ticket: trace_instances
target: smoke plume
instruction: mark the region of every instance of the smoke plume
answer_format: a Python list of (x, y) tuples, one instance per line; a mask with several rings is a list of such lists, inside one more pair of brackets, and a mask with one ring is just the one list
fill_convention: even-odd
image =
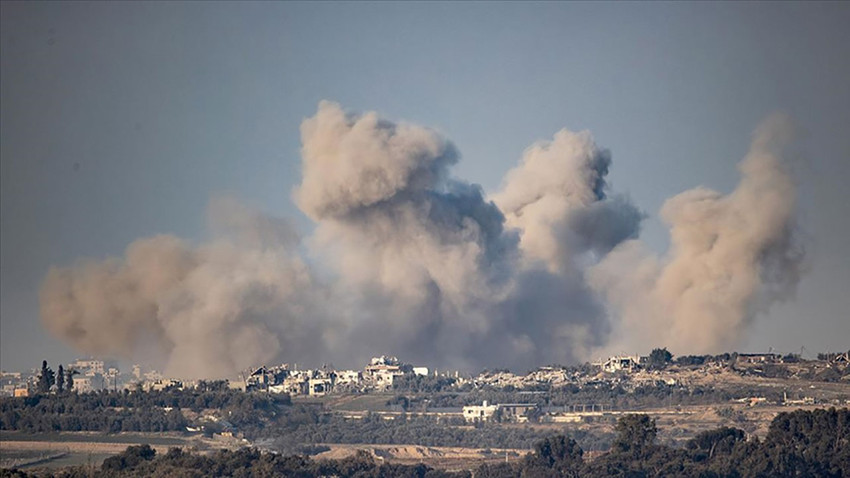
[(195, 247), (173, 236), (162, 235), (138, 240), (129, 245), (124, 258), (82, 262), (70, 268), (50, 269), (41, 291), (41, 315), (46, 328), (83, 352), (152, 362), (173, 376), (190, 378), (227, 376), (246, 368), (275, 358), (284, 351), (291, 356), (319, 360), (315, 352), (323, 326), (321, 313), (317, 307), (321, 290), (315, 284), (308, 267), (292, 250), (294, 235), (285, 224), (268, 220), (231, 200), (218, 200), (211, 206), (211, 222), (219, 232), (212, 242)]
[[(742, 167), (742, 184), (728, 197), (701, 188), (675, 197), (666, 204), (661, 214), (672, 226), (673, 245), (669, 258), (662, 261), (644, 252), (636, 240), (644, 214), (623, 195), (612, 194), (606, 180), (612, 154), (597, 146), (588, 132), (559, 131), (552, 140), (530, 146), (498, 192), (488, 199), (480, 187), (452, 176), (449, 169), (460, 159), (455, 145), (429, 128), (380, 118), (376, 113), (350, 114), (334, 103), (321, 102), (316, 115), (302, 122), (302, 181), (293, 191), (293, 201), (315, 224), (315, 231), (303, 241), (285, 221), (252, 209), (231, 198), (212, 201), (209, 218), (211, 240), (195, 245), (169, 235), (135, 240), (123, 256), (50, 270), (41, 290), (42, 321), (49, 330), (83, 352), (157, 363), (170, 375), (188, 378), (228, 377), (251, 366), (277, 362), (335, 363), (355, 367), (375, 354), (388, 353), (431, 366), (461, 368), (505, 366), (518, 368), (583, 359), (629, 332), (646, 329), (677, 344), (711, 349), (731, 345), (759, 307), (793, 288), (800, 257), (792, 247), (793, 186), (774, 152), (776, 125), (763, 127)], [(706, 327), (711, 333), (691, 332), (694, 326)]]
[(607, 198), (607, 184), (605, 179), (611, 164), (611, 152), (597, 147), (589, 132), (574, 133), (564, 129), (555, 134), (553, 141), (536, 143), (526, 151), (519, 166), (508, 173), (502, 190), (493, 198), (507, 217), (507, 225), (521, 231), (521, 247), (527, 259), (542, 261), (552, 272), (562, 272), (577, 265), (573, 262), (584, 253), (592, 253), (597, 257), (602, 256), (625, 239), (637, 237), (643, 214), (624, 197)]
[(791, 138), (791, 124), (787, 117), (775, 116), (765, 121), (755, 132), (749, 153), (739, 164), (741, 179), (734, 191), (726, 196), (701, 186), (666, 200), (660, 215), (670, 226), (672, 246), (663, 260), (650, 253), (637, 241), (629, 241), (618, 247), (589, 272), (591, 285), (604, 293), (620, 321), (615, 326), (618, 332), (615, 342), (622, 347), (633, 347), (639, 344), (667, 345), (682, 353), (704, 353), (721, 351), (737, 346), (757, 313), (765, 310), (773, 301), (786, 297), (796, 287), (803, 263), (803, 252), (793, 236), (794, 224), (795, 186), (780, 155)]

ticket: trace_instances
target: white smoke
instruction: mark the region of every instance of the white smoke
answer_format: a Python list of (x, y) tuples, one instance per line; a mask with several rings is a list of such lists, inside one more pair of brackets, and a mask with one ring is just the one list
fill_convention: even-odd
[(794, 224), (795, 186), (781, 155), (791, 136), (791, 122), (784, 116), (774, 116), (765, 121), (755, 132), (750, 151), (739, 165), (741, 179), (735, 190), (727, 196), (700, 186), (668, 200), (662, 207), (661, 216), (671, 227), (671, 249), (662, 260), (651, 254), (637, 241), (626, 242), (610, 253), (590, 274), (590, 284), (604, 293), (618, 318), (616, 344), (622, 348), (648, 344), (670, 347), (682, 353), (706, 353), (727, 350), (739, 344), (755, 315), (776, 300), (788, 296), (798, 282), (804, 254), (793, 238)]
[[(762, 138), (742, 165), (743, 183), (729, 198), (703, 190), (682, 194), (665, 205), (663, 215), (674, 226), (671, 258), (663, 262), (641, 252), (636, 240), (643, 214), (623, 196), (609, 193), (606, 178), (612, 160), (609, 152), (596, 146), (589, 133), (558, 132), (552, 141), (535, 144), (526, 151), (519, 166), (507, 175), (502, 189), (489, 200), (479, 186), (451, 177), (449, 169), (460, 158), (455, 146), (432, 129), (380, 119), (376, 113), (350, 114), (334, 103), (321, 102), (315, 116), (302, 122), (302, 180), (292, 193), (294, 201), (317, 225), (306, 244), (317, 258), (312, 265), (299, 256), (300, 238), (285, 222), (229, 199), (213, 201), (210, 216), (212, 240), (196, 246), (169, 235), (140, 239), (129, 246), (124, 258), (85, 262), (49, 271), (41, 293), (42, 320), (48, 329), (83, 352), (141, 360), (158, 358), (168, 374), (183, 377), (226, 377), (253, 365), (280, 361), (318, 363), (329, 361), (354, 365), (377, 353), (395, 354), (416, 362), (462, 368), (502, 366), (525, 367), (584, 359), (616, 337), (646, 327), (657, 332), (650, 337), (685, 341), (709, 348), (734, 343), (769, 283), (774, 297), (785, 293), (795, 281), (786, 271), (797, 267), (799, 258), (789, 252), (794, 187), (770, 151), (772, 142)], [(690, 330), (694, 309), (712, 321), (713, 342)], [(610, 320), (599, 291), (609, 298), (618, 318)], [(711, 301), (714, 291), (722, 291), (724, 299)]]

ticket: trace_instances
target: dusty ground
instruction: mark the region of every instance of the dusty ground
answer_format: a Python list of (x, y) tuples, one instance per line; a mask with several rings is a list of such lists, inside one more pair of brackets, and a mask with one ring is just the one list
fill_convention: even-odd
[(378, 461), (406, 464), (424, 463), (434, 467), (450, 470), (462, 470), (474, 468), (483, 463), (489, 463), (509, 461), (513, 462), (522, 458), (530, 450), (514, 449), (484, 449), (453, 447), (430, 447), (414, 445), (360, 445), (338, 444), (324, 444), (332, 449), (313, 457), (317, 459), (339, 459), (353, 456), (359, 451), (366, 451)]

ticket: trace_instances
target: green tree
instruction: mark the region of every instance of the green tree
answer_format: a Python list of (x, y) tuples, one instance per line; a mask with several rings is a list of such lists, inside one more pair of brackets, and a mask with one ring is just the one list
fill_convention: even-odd
[(663, 369), (672, 361), (672, 354), (665, 348), (657, 349), (653, 349), (649, 356), (648, 363), (650, 369), (654, 369), (658, 370)]
[(128, 446), (126, 450), (120, 454), (106, 459), (101, 466), (101, 471), (115, 471), (120, 472), (124, 470), (134, 468), (144, 462), (153, 460), (156, 454), (155, 450), (147, 444), (133, 446)]
[(474, 476), (477, 478), (515, 478), (519, 476), (519, 472), (513, 464), (507, 463), (482, 463), (476, 470)]
[(48, 393), (55, 382), (55, 375), (51, 368), (47, 366), (49, 365), (45, 359), (42, 364), (41, 372), (40, 372), (37, 384), (38, 393)]
[(65, 387), (68, 392), (72, 392), (74, 388), (74, 382), (73, 375), (80, 373), (76, 371), (71, 369), (68, 369), (67, 371), (66, 369)]
[(61, 394), (64, 390), (65, 380), (65, 373), (62, 365), (61, 364), (58, 366), (56, 378), (57, 392)]
[(657, 429), (655, 421), (645, 414), (629, 414), (619, 419), (616, 426), (616, 430), (618, 434), (612, 445), (613, 450), (617, 452), (628, 453), (634, 456), (646, 456), (653, 446), (657, 435)]
[[(534, 445), (534, 453), (526, 456), (524, 463), (526, 468), (544, 468), (552, 470), (554, 476), (567, 477), (578, 477), (583, 463), (583, 451), (576, 441), (563, 435), (557, 435), (538, 442)], [(537, 474), (543, 476), (543, 472)]]
[(718, 454), (722, 454), (726, 455), (731, 454), (734, 447), (738, 442), (745, 440), (745, 432), (739, 429), (726, 427), (722, 427), (717, 429), (705, 431), (700, 433), (686, 443), (686, 448), (692, 452), (696, 457), (711, 459)]

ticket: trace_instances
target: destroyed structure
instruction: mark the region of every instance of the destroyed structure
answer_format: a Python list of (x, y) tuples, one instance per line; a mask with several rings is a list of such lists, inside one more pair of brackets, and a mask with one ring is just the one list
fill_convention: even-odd
[(313, 370), (290, 370), (288, 363), (272, 367), (260, 367), (249, 373), (245, 379), (245, 391), (266, 391), (270, 393), (285, 393), (297, 396), (323, 396), (333, 391), (354, 393), (372, 391), (386, 391), (391, 389), (398, 378), (407, 374), (428, 375), (428, 367), (416, 367), (401, 363), (396, 357), (383, 356), (372, 359), (362, 372), (357, 370), (335, 370), (327, 366)]
[(643, 356), (630, 356), (624, 355), (622, 356), (617, 356), (611, 357), (601, 365), (602, 370), (609, 373), (614, 373), (620, 371), (633, 372), (638, 370), (647, 363), (647, 357)]

